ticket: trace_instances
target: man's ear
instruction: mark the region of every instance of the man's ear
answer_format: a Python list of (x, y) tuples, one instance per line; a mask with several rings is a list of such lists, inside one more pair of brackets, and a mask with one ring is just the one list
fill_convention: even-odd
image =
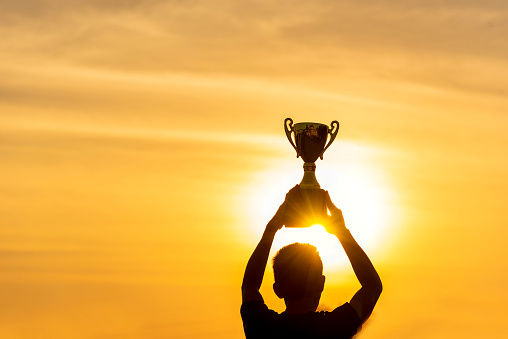
[(283, 299), (283, 295), (279, 288), (278, 287), (278, 286), (275, 282), (273, 285), (273, 289), (276, 295), (281, 299)]
[(326, 278), (324, 275), (322, 275), (320, 280), (319, 283), (319, 291), (321, 292), (323, 291)]

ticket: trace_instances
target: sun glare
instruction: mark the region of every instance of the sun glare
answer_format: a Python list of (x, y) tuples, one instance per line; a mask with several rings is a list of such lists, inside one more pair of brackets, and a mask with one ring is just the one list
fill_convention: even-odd
[(273, 248), (277, 250), (286, 245), (297, 242), (304, 243), (308, 243), (315, 246), (318, 250), (322, 259), (325, 269), (335, 268), (345, 263), (347, 259), (341, 249), (340, 243), (336, 237), (328, 233), (322, 225), (314, 225), (307, 228), (284, 228), (278, 233), (276, 239), (275, 237)]
[[(389, 225), (391, 217), (389, 200), (391, 191), (386, 185), (385, 179), (377, 166), (362, 164), (346, 165), (334, 163), (328, 159), (327, 163), (319, 161), (316, 172), (316, 176), (322, 188), (328, 191), (334, 204), (342, 210), (346, 224), (360, 245), (370, 254), (374, 254), (383, 244), (390, 230)], [(298, 170), (294, 164), (281, 163), (258, 174), (254, 181), (249, 194), (250, 199), (252, 227), (258, 232), (266, 225), (284, 199), (286, 191), (301, 181), (303, 170)], [(309, 243), (317, 247), (326, 268), (336, 268), (347, 263), (347, 259), (336, 237), (328, 233), (322, 225), (315, 225), (307, 228), (284, 228), (279, 231), (274, 241), (273, 249), (277, 250), (285, 245), (296, 242)]]

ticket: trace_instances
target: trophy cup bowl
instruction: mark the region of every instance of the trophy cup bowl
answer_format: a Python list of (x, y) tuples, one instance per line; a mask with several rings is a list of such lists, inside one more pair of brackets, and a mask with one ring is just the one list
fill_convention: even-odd
[[(320, 188), (315, 175), (315, 162), (318, 158), (323, 159), (323, 155), (326, 150), (334, 140), (339, 130), (339, 124), (336, 120), (331, 122), (331, 129), (326, 124), (310, 122), (305, 122), (293, 124), (291, 117), (284, 120), (284, 126), (287, 138), (297, 153), (297, 157), (301, 157), (304, 162), (304, 175), (299, 185), (299, 190), (290, 197), (286, 211), (286, 227), (304, 227), (319, 223), (327, 217), (326, 198), (326, 192)], [(327, 144), (328, 134), (331, 136)], [(294, 134), (294, 143), (291, 135)]]

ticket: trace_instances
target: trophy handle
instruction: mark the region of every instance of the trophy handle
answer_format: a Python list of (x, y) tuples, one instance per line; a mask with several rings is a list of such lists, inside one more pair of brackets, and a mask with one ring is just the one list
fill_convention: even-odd
[(326, 150), (332, 143), (336, 137), (339, 129), (339, 122), (335, 120), (331, 122), (331, 128), (329, 132), (331, 137), (328, 143), (321, 153), (320, 155), (320, 159), (323, 160), (323, 155)]
[[(284, 122), (284, 126), (286, 135), (290, 143), (296, 151), (297, 153), (297, 159), (299, 156), (299, 154), (296, 146), (291, 137), (291, 132), (295, 131), (294, 130), (293, 125), (293, 120), (290, 118), (286, 118)], [(289, 124), (289, 129), (288, 126), (288, 122)]]

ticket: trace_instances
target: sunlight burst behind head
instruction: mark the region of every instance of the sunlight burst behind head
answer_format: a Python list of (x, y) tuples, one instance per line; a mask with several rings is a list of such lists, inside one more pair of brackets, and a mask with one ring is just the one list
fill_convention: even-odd
[[(386, 179), (380, 169), (368, 155), (373, 151), (343, 141), (340, 155), (342, 159), (349, 159), (347, 165), (334, 160), (334, 156), (331, 151), (327, 160), (318, 162), (316, 173), (322, 188), (328, 191), (333, 201), (343, 212), (346, 224), (355, 236), (360, 244), (370, 253), (375, 252), (388, 236), (391, 215), (389, 201), (392, 193), (384, 186)], [(253, 180), (248, 192), (251, 215), (251, 226), (253, 230), (261, 230), (283, 201), (285, 193), (296, 184), (300, 182), (303, 172), (297, 165), (280, 160), (264, 171), (260, 171)], [(337, 238), (326, 231), (324, 225), (315, 225), (305, 228), (289, 228), (285, 227), (278, 232), (274, 242), (274, 250), (294, 242), (305, 242), (316, 246), (320, 253), (326, 270), (340, 267), (347, 264), (347, 258), (341, 250)], [(376, 171), (364, 170), (368, 169), (376, 168)]]

